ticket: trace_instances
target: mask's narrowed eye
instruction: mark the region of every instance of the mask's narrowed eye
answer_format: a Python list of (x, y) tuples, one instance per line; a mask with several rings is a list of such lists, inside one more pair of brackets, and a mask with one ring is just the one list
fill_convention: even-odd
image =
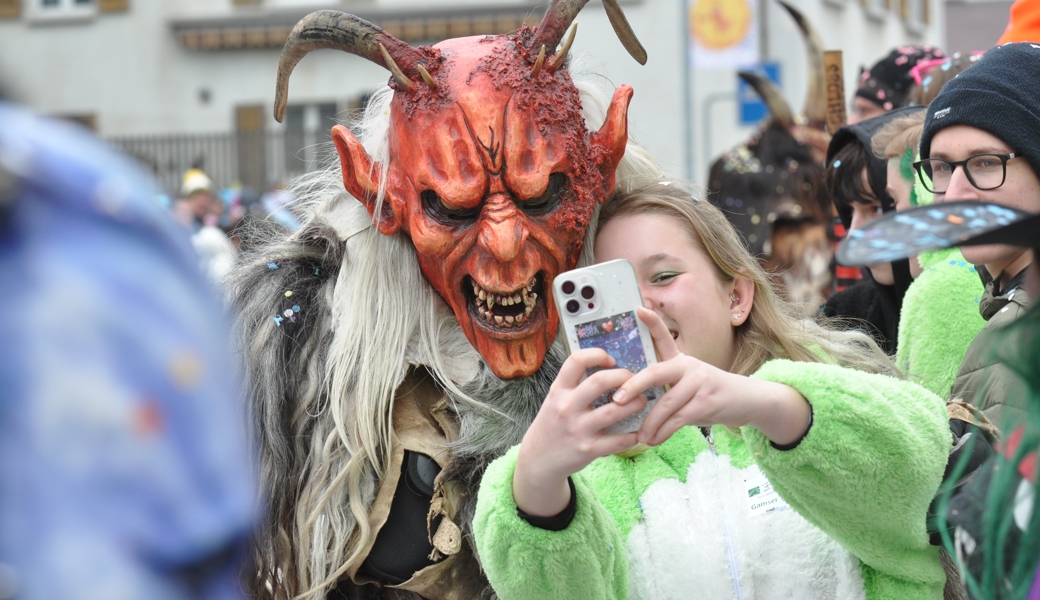
[(569, 179), (564, 173), (554, 173), (550, 175), (548, 184), (544, 193), (539, 196), (519, 203), (521, 208), (528, 214), (537, 216), (550, 212), (558, 206), (564, 194), (569, 188)]
[(420, 195), (422, 204), (425, 211), (430, 217), (444, 225), (455, 226), (466, 225), (474, 222), (480, 210), (479, 205), (472, 208), (450, 208), (434, 190), (425, 190)]

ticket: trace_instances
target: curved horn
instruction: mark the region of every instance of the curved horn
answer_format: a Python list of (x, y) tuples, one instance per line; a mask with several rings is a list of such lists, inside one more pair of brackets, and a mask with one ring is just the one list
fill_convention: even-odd
[[(577, 14), (589, 0), (553, 0), (538, 26), (528, 48), (533, 50), (544, 44), (549, 50), (555, 50)], [(627, 51), (641, 64), (645, 64), (647, 57), (645, 50), (636, 37), (619, 6), (616, 0), (602, 0), (612, 26)]]
[(534, 79), (540, 71), (542, 69), (546, 54), (546, 48), (543, 44), (539, 51), (539, 53), (530, 75), (530, 79)]
[(571, 28), (567, 37), (564, 41), (558, 52), (549, 59), (548, 66), (553, 71), (563, 64), (576, 36), (577, 22)]
[(383, 60), (387, 67), (391, 72), (396, 82), (407, 90), (409, 91), (413, 88), (414, 84), (403, 72), (399, 67), (381, 42), (378, 46)]
[(435, 90), (439, 88), (436, 82), (425, 67), (420, 63), (417, 66), (417, 68), (424, 81), (430, 89)]
[(807, 59), (809, 69), (807, 94), (803, 113), (811, 126), (822, 129), (826, 121), (826, 99), (825, 76), (823, 61), (823, 44), (819, 35), (800, 11), (782, 0), (778, 0), (795, 21), (801, 32), (806, 45)]
[(390, 70), (380, 50), (380, 44), (385, 47), (389, 56), (406, 78), (420, 76), (417, 66), (422, 56), (418, 50), (390, 35), (377, 26), (353, 15), (331, 10), (320, 10), (307, 15), (296, 24), (286, 41), (279, 61), (274, 114), (277, 121), (281, 122), (285, 111), (289, 77), (296, 64), (309, 52), (320, 49), (337, 49), (359, 56)]
[(738, 71), (738, 76), (755, 90), (765, 103), (774, 122), (788, 130), (795, 124), (793, 115), (790, 108), (779, 87), (770, 80), (757, 73), (748, 71)]
[(642, 65), (646, 65), (647, 55), (645, 50), (637, 38), (616, 0), (603, 0), (604, 7), (606, 11), (608, 18), (616, 34), (626, 49), (633, 58)]

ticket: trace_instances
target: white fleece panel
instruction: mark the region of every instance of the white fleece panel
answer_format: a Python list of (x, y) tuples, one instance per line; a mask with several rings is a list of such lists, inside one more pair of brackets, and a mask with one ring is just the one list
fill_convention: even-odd
[[(728, 456), (716, 456), (704, 451), (690, 466), (686, 484), (668, 478), (654, 483), (640, 499), (644, 517), (633, 529), (627, 542), (631, 599), (671, 599), (816, 600), (821, 599), (858, 600), (866, 597), (859, 563), (857, 558), (791, 509), (752, 515), (747, 499), (746, 479), (761, 476), (756, 465), (743, 470), (732, 466)], [(740, 584), (739, 597), (733, 581), (727, 550), (727, 528)]]

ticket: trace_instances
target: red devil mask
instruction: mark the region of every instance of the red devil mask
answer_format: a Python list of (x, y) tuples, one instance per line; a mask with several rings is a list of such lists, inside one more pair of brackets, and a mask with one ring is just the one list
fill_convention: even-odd
[[(414, 243), (423, 275), (452, 308), (464, 332), (495, 374), (506, 379), (536, 372), (558, 329), (558, 315), (549, 291), (555, 275), (575, 267), (594, 208), (614, 190), (616, 169), (627, 143), (627, 108), (633, 92), (627, 85), (616, 90), (603, 125), (594, 133), (585, 128), (578, 92), (563, 65), (574, 31), (560, 50), (547, 57), (586, 0), (556, 0), (536, 30), (524, 28), (515, 34), (451, 39), (431, 47), (413, 48), (357, 17), (334, 11), (317, 11), (301, 21), (289, 37), (280, 63), (276, 119), (284, 112), (288, 75), (303, 55), (316, 48), (338, 48), (376, 61), (393, 72), (385, 199), (377, 203), (380, 168), (346, 127), (336, 125), (331, 132), (340, 156), (345, 189), (364, 204), (385, 236), (404, 231)], [(639, 61), (646, 58), (615, 4), (605, 0), (617, 32)]]

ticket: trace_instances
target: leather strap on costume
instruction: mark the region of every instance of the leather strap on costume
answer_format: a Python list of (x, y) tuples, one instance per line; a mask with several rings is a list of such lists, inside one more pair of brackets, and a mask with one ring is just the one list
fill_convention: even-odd
[(946, 406), (949, 419), (962, 421), (980, 429), (991, 444), (998, 442), (1001, 438), (1001, 434), (998, 428), (987, 418), (983, 412), (972, 405), (959, 399), (947, 401)]
[[(427, 519), (428, 537), (434, 549), (429, 559), (437, 562), (417, 572), (403, 583), (386, 587), (411, 591), (431, 600), (463, 600), (479, 595), (473, 588), (479, 581), (479, 566), (469, 546), (463, 543), (461, 531), (455, 519), (460, 499), (458, 486), (444, 481), (445, 468), (452, 458), (446, 447), (458, 437), (458, 425), (443, 393), (425, 370), (412, 370), (399, 387), (394, 401), (391, 461), (369, 513), (369, 524), (373, 532), (372, 540), (364, 549), (365, 558), (370, 553), (380, 530), (385, 524), (400, 481), (405, 451), (420, 453), (433, 459), (442, 470), (434, 482), (434, 491)], [(347, 573), (356, 585), (383, 584), (359, 572), (363, 557)]]

